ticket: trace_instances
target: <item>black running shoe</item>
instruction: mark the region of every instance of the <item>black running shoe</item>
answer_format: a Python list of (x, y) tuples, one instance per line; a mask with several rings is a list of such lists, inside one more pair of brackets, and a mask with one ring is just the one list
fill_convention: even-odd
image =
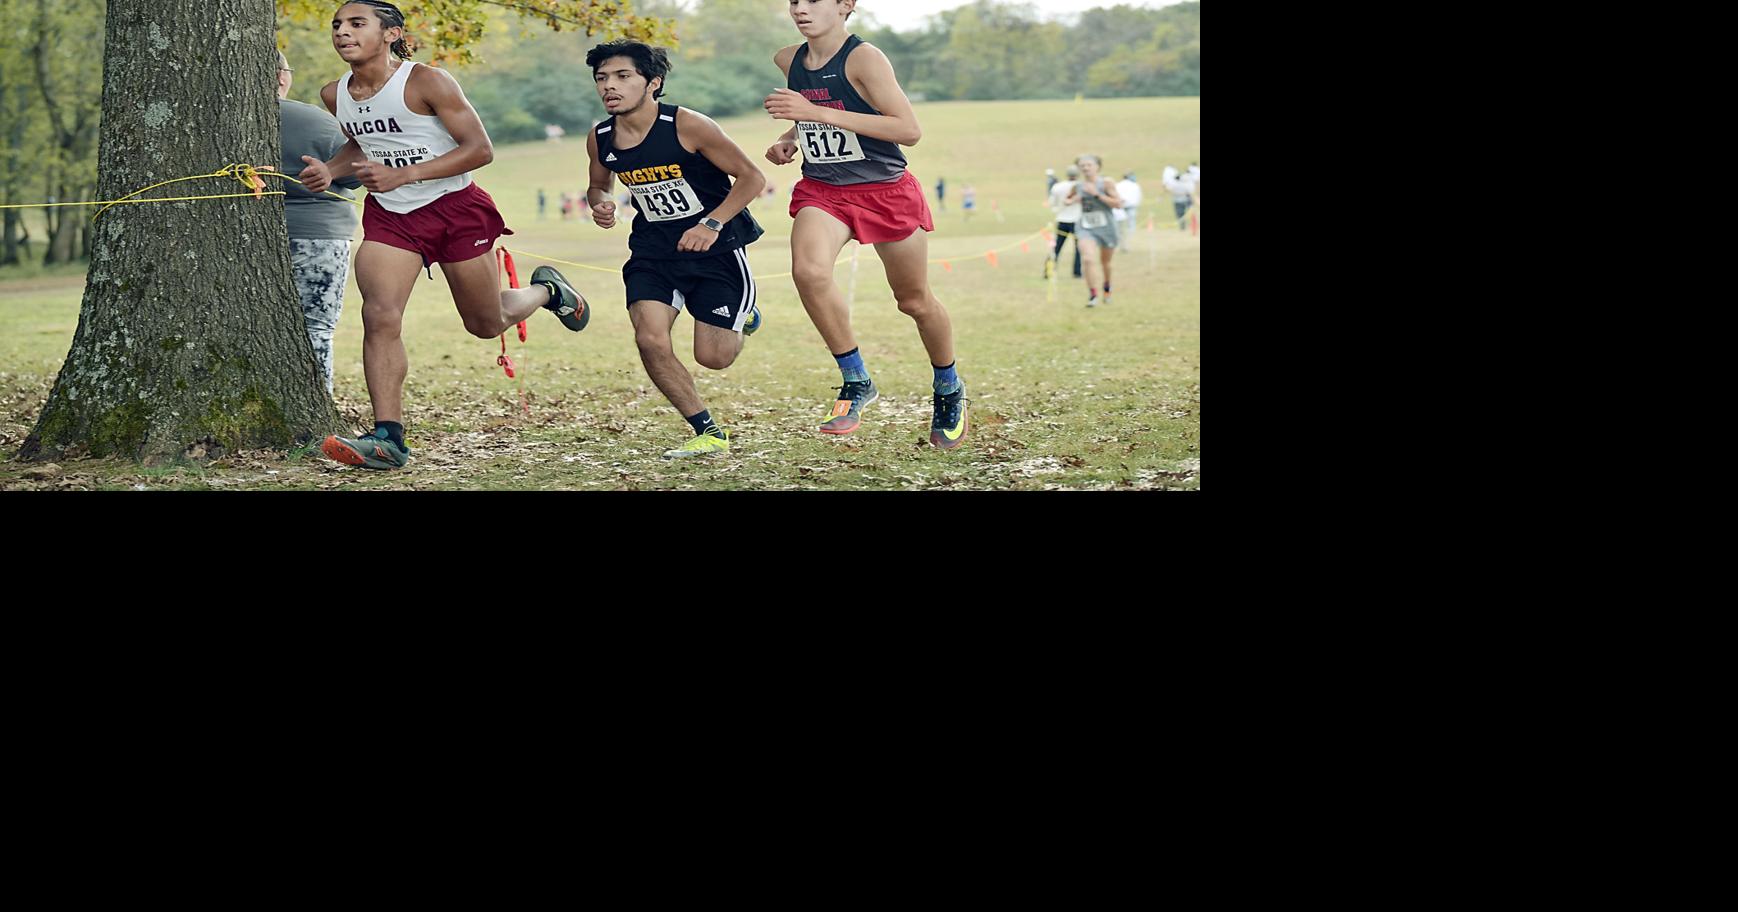
[(559, 294), (542, 307), (553, 312), (568, 329), (578, 332), (584, 329), (589, 322), (590, 310), (584, 297), (578, 293), (555, 268), (547, 266), (539, 266), (533, 271), (531, 279), (532, 283), (547, 281), (554, 283)]

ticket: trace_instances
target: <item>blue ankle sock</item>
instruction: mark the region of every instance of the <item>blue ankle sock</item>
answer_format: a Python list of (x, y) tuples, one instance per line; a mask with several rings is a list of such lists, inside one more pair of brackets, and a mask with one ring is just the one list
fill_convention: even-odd
[(842, 355), (833, 355), (842, 373), (844, 381), (849, 382), (862, 381), (871, 379), (861, 356), (859, 346)]
[(394, 444), (402, 449), (404, 449), (403, 428), (401, 423), (393, 422), (375, 421), (375, 431), (385, 430), (387, 434), (387, 439), (391, 440)]
[(933, 389), (937, 394), (946, 395), (957, 391), (960, 385), (960, 380), (955, 369), (956, 361), (944, 367), (932, 367), (934, 371)]
[(704, 410), (692, 416), (685, 418), (693, 428), (697, 436), (705, 433), (716, 428), (708, 410)]

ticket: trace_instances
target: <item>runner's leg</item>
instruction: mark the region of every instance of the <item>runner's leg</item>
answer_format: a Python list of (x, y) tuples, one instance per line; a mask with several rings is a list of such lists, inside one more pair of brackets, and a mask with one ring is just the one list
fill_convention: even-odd
[(837, 356), (857, 348), (845, 297), (833, 277), (834, 265), (842, 248), (851, 238), (850, 228), (830, 214), (816, 207), (808, 206), (799, 210), (794, 220), (791, 239), (793, 280), (806, 311), (832, 353)]
[(1091, 296), (1095, 296), (1102, 287), (1102, 262), (1099, 252), (1100, 246), (1096, 240), (1083, 236), (1077, 236), (1077, 245), (1082, 259), (1085, 279)]
[(917, 228), (904, 240), (874, 244), (876, 252), (882, 262), (891, 288), (901, 311), (914, 319), (933, 366), (944, 367), (955, 362), (950, 317), (931, 291), (927, 275), (927, 232)]
[(416, 279), (422, 267), (421, 254), (366, 239), (360, 245), (355, 264), (358, 285), (363, 297), (364, 371), (375, 420), (402, 423), (402, 390), (407, 371), (407, 357), (401, 336), (403, 314)]
[(517, 289), (501, 289), (495, 254), (492, 250), (468, 260), (440, 264), (453, 295), (455, 305), (468, 332), (480, 338), (494, 338), (510, 327), (526, 319), (550, 300), (547, 288), (539, 286)]
[[(635, 330), (635, 339), (643, 365), (652, 381), (684, 418), (706, 410), (706, 405), (698, 395), (692, 377), (673, 352), (670, 331), (678, 314), (677, 310), (664, 302), (643, 300), (634, 302), (629, 306), (629, 314)], [(697, 330), (709, 327), (696, 323)]]

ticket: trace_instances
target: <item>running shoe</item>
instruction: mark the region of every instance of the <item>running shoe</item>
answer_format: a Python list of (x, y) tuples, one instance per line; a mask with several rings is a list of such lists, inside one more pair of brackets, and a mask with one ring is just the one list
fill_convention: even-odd
[(322, 452), (331, 459), (345, 464), (375, 469), (394, 469), (403, 467), (409, 460), (410, 449), (393, 443), (384, 429), (377, 428), (372, 432), (357, 438), (349, 438), (336, 435), (327, 436), (321, 445)]
[(828, 419), (818, 428), (822, 433), (838, 435), (848, 434), (859, 427), (862, 410), (879, 399), (879, 393), (872, 380), (848, 381), (843, 384)]
[(757, 302), (752, 308), (750, 314), (750, 318), (743, 328), (744, 337), (753, 335), (762, 325), (762, 315)]
[(584, 329), (589, 322), (590, 310), (584, 297), (578, 293), (555, 268), (547, 266), (539, 266), (532, 272), (531, 283), (547, 281), (555, 285), (559, 293), (557, 297), (542, 306), (553, 312), (568, 329), (578, 332)]
[(716, 432), (710, 431), (696, 436), (680, 447), (664, 452), (663, 457), (667, 459), (683, 458), (728, 452), (730, 448), (728, 430), (717, 427)]
[(930, 439), (932, 445), (944, 450), (957, 447), (966, 437), (968, 425), (964, 380), (957, 389), (951, 394), (935, 394), (934, 399), (934, 409)]

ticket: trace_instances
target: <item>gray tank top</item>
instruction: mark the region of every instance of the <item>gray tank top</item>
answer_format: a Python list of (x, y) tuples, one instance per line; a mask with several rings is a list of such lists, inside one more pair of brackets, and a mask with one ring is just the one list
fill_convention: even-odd
[[(897, 144), (861, 135), (830, 125), (798, 122), (797, 143), (804, 157), (802, 172), (804, 177), (835, 185), (887, 182), (900, 178), (906, 170), (906, 159)], [(851, 35), (837, 53), (818, 70), (808, 70), (802, 65), (807, 46), (800, 47), (790, 64), (787, 86), (817, 105), (853, 112), (875, 115), (882, 114), (856, 92), (845, 75), (846, 61), (851, 52), (863, 42), (859, 36)]]
[[(1080, 194), (1080, 202), (1082, 213), (1077, 223), (1079, 227), (1091, 229), (1103, 229), (1113, 224), (1113, 214), (1110, 206), (1096, 197), (1087, 195), (1084, 189), (1085, 182), (1083, 180)], [(1092, 188), (1101, 193), (1105, 192), (1105, 183), (1101, 177)]]

